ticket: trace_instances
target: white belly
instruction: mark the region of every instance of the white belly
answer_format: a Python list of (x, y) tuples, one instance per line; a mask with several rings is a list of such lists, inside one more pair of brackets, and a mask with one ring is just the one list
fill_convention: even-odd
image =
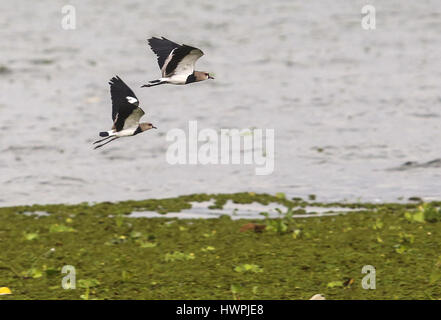
[(167, 78), (163, 78), (168, 82), (174, 84), (185, 84), (187, 80), (188, 76), (189, 75), (176, 74), (178, 75), (172, 75), (174, 76)]
[(136, 130), (138, 128), (127, 128), (129, 129), (125, 129), (118, 132), (116, 132), (115, 136), (119, 137), (123, 137), (132, 136)]

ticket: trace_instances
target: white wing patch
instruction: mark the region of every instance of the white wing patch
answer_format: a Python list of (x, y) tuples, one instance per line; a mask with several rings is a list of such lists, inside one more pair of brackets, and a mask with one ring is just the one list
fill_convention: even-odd
[(161, 70), (162, 74), (162, 77), (166, 77), (167, 76), (166, 73), (166, 69), (168, 64), (171, 60), (173, 56), (173, 54), (176, 49), (176, 48), (172, 50), (167, 58), (164, 62), (163, 66)]
[(135, 98), (130, 96), (127, 96), (126, 98), (128, 102), (132, 104), (137, 106), (139, 105), (139, 101)]

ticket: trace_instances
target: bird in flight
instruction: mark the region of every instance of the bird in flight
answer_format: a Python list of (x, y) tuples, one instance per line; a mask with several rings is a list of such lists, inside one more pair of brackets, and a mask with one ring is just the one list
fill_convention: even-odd
[(151, 123), (143, 122), (145, 123), (139, 123), (140, 119), (145, 113), (139, 106), (139, 101), (131, 89), (117, 76), (115, 76), (109, 81), (112, 104), (112, 113), (113, 125), (111, 130), (98, 133), (100, 136), (106, 138), (93, 142), (96, 144), (104, 141), (110, 139), (110, 140), (102, 144), (96, 146), (94, 149), (99, 148), (121, 137), (126, 137), (135, 135), (156, 127)]
[(179, 85), (202, 81), (209, 79), (215, 79), (207, 72), (194, 70), (195, 62), (204, 54), (200, 49), (186, 45), (180, 45), (165, 38), (160, 39), (155, 37), (153, 37), (147, 40), (152, 50), (157, 56), (157, 60), (163, 76), (159, 79), (151, 81), (150, 82), (140, 87), (149, 87), (167, 83)]

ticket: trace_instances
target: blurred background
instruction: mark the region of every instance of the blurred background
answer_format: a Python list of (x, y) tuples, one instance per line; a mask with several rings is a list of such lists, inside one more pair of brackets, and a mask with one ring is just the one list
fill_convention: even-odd
[[(66, 1), (43, 0), (36, 2), (16, 0), (12, 6), (7, 0), (0, 3), (0, 206), (40, 203), (76, 203), (86, 201), (111, 201), (164, 197), (203, 192), (211, 193), (248, 191), (273, 193), (284, 192), (290, 197), (316, 194), (319, 201), (395, 201), (413, 196), (429, 199), (441, 198), (441, 108), (440, 78), (441, 64), (441, 8), (437, 0), (415, 1), (265, 1), (246, 1), (214, 2), (189, 0), (170, 3), (163, 1)], [(164, 157), (170, 143), (165, 140), (166, 131), (175, 128), (187, 129), (189, 120), (198, 120), (198, 128), (275, 128), (275, 170), (270, 176), (256, 176), (251, 165), (168, 165)], [(145, 41), (152, 36), (165, 36), (171, 40), (201, 48), (205, 54), (197, 63), (197, 69), (214, 73), (216, 80), (185, 86), (166, 85), (140, 89), (141, 85), (160, 76), (157, 61)], [(98, 138), (98, 132), (111, 128), (111, 105), (108, 82), (116, 73), (135, 91), (147, 116), (159, 129), (129, 139), (119, 140), (94, 152), (91, 143)], [(376, 7), (376, 30), (368, 31), (361, 28), (361, 9), (366, 3)], [(63, 30), (61, 8), (69, 4), (76, 8), (76, 30)]]

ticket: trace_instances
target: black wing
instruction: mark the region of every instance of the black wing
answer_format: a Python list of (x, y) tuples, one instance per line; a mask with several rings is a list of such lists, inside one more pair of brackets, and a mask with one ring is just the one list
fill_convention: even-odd
[(162, 70), (165, 61), (173, 50), (182, 46), (169, 40), (163, 37), (160, 39), (155, 37), (151, 37), (153, 38), (148, 39), (148, 43), (154, 53), (157, 55), (158, 59), (158, 64), (161, 70)]
[(111, 96), (112, 104), (112, 118), (116, 127), (117, 131), (120, 131), (124, 125), (124, 123), (127, 118), (134, 110), (138, 108), (139, 102), (137, 98), (131, 89), (117, 76), (115, 76), (109, 81), (110, 87)]

